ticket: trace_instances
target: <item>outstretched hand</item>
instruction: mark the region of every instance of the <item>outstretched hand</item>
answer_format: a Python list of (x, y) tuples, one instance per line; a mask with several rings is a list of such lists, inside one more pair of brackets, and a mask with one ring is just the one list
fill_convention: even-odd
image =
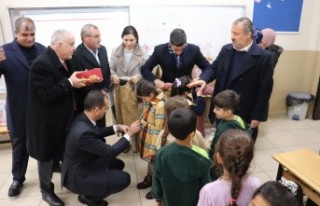
[(128, 132), (129, 128), (129, 126), (125, 125), (119, 125), (121, 124), (115, 126), (117, 126), (117, 132), (121, 133), (125, 133)]
[(206, 85), (206, 82), (203, 80), (200, 79), (198, 80), (193, 81), (186, 86), (190, 88), (196, 87), (200, 87), (201, 92), (202, 91)]
[(139, 132), (141, 128), (141, 125), (139, 120), (136, 120), (136, 121), (132, 123), (129, 127), (129, 131), (128, 129), (127, 134), (131, 137), (135, 134)]

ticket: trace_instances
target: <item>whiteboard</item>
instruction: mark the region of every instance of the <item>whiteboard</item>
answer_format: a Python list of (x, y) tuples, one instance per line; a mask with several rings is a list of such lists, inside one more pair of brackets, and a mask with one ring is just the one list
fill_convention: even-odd
[(187, 42), (195, 44), (199, 46), (204, 56), (213, 59), (217, 56), (220, 50), (223, 45), (231, 42), (230, 32), (232, 23), (237, 19), (244, 16), (244, 6), (130, 6), (130, 24), (136, 27), (139, 33), (140, 44), (147, 50), (150, 55), (153, 52), (154, 46), (159, 44), (168, 42), (171, 31), (176, 28), (180, 28), (186, 31), (187, 37)]
[(80, 33), (82, 26), (88, 23), (94, 24), (99, 28), (101, 35), (101, 44), (107, 48), (108, 53), (109, 57), (111, 54), (111, 50), (116, 47), (122, 42), (121, 35), (123, 28), (129, 24), (129, 15), (128, 8), (124, 8), (120, 8), (106, 9), (83, 9), (85, 8), (77, 9), (65, 9), (29, 10), (22, 12), (25, 17), (31, 18), (35, 22), (36, 28), (36, 41), (46, 46), (50, 45), (51, 36), (55, 30), (62, 29), (67, 30), (73, 34), (75, 38), (76, 46), (81, 43), (81, 38)]

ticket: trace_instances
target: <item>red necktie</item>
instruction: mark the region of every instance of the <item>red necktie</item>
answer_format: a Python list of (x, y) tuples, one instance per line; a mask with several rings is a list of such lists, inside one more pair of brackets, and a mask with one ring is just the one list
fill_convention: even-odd
[(67, 66), (64, 62), (63, 65), (63, 66), (66, 71), (68, 71), (68, 67)]

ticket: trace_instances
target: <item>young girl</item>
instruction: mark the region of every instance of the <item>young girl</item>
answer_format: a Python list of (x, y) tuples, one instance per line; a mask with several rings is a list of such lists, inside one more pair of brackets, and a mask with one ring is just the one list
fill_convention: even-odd
[[(187, 99), (190, 107), (195, 113), (198, 117), (201, 117), (202, 116), (204, 112), (206, 107), (206, 103), (205, 99), (202, 95), (202, 90), (195, 91), (194, 89), (193, 89), (186, 86), (191, 83), (191, 78), (188, 76), (181, 76), (183, 77), (176, 78), (172, 85), (171, 93), (170, 97), (177, 96), (181, 96)], [(197, 128), (201, 133), (204, 137), (204, 122), (200, 123), (198, 118), (198, 124)]]
[(201, 190), (199, 199), (198, 206), (244, 206), (248, 205), (255, 190), (259, 187), (260, 183), (259, 178), (248, 176), (247, 171), (253, 158), (254, 150), (254, 145), (252, 140), (248, 133), (237, 129), (229, 129), (221, 135), (220, 139), (216, 145), (215, 155), (214, 159), (216, 165), (221, 165), (223, 168), (223, 175), (217, 180), (204, 186)]
[[(164, 106), (165, 116), (167, 117), (175, 110), (179, 108), (189, 108), (189, 105), (187, 100), (183, 97), (175, 96), (176, 97), (171, 97), (167, 99)], [(171, 143), (175, 141), (175, 137), (172, 136), (169, 131), (167, 125), (166, 125), (164, 129), (160, 132), (158, 139), (157, 146), (158, 149), (163, 146)], [(192, 144), (198, 146), (206, 151), (208, 151), (209, 145), (210, 144), (206, 141), (198, 130), (196, 130), (195, 135), (192, 139)]]
[(303, 196), (301, 188), (295, 183), (291, 181), (283, 180), (278, 181), (280, 182), (274, 181), (269, 181), (260, 186), (255, 192), (249, 205), (250, 206), (303, 206)]
[[(160, 132), (164, 127), (165, 123), (164, 106), (164, 95), (162, 92), (158, 92), (155, 87), (152, 83), (145, 80), (140, 80), (137, 86), (137, 96), (143, 99), (144, 105), (143, 113), (140, 118), (141, 128), (140, 132), (138, 134), (137, 138), (140, 155), (140, 157), (148, 162), (148, 169), (147, 174), (142, 182), (138, 183), (137, 188), (140, 189), (144, 189), (150, 187), (152, 184), (152, 175), (154, 167), (154, 162), (157, 149), (156, 144)], [(153, 199), (150, 191), (146, 195), (148, 199)]]

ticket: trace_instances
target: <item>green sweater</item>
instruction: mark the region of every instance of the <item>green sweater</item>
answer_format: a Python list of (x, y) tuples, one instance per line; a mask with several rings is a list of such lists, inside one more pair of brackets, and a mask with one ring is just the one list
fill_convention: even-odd
[(213, 157), (215, 150), (215, 146), (218, 141), (219, 140), (222, 133), (229, 129), (241, 129), (246, 131), (249, 133), (251, 130), (250, 126), (245, 122), (242, 119), (242, 118), (236, 115), (234, 120), (221, 120), (218, 125), (216, 129), (216, 131), (210, 147), (209, 154), (210, 159), (213, 159)]
[(161, 148), (156, 155), (155, 167), (153, 175), (152, 188), (152, 195), (157, 200), (161, 200), (164, 206), (175, 206), (179, 205), (188, 206), (196, 206), (197, 204), (200, 190), (205, 184), (210, 182), (209, 170), (211, 166), (211, 161), (207, 158), (190, 148), (176, 144), (174, 141), (173, 143)]

